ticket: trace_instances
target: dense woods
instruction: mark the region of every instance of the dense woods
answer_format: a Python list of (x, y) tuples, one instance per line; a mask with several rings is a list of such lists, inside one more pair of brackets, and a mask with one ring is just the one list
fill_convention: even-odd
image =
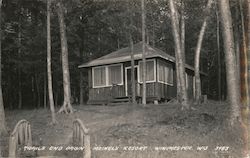
[[(3, 103), (0, 107), (3, 112), (3, 104), (6, 109), (37, 108), (47, 107), (48, 104), (52, 105), (51, 110), (53, 111), (53, 101), (56, 107), (62, 106), (61, 111), (68, 113), (73, 111), (71, 104), (84, 104), (88, 97), (88, 79), (86, 71), (81, 72), (77, 67), (82, 63), (101, 56), (125, 46), (130, 46), (133, 51), (133, 43), (144, 41), (176, 57), (177, 77), (180, 99), (184, 107), (188, 108), (189, 104), (186, 95), (185, 75), (183, 69), (185, 62), (196, 67), (196, 72), (203, 71), (207, 73), (206, 87), (200, 87), (199, 77), (196, 73), (196, 101), (201, 99), (201, 93), (200, 88), (205, 88), (209, 99), (224, 100), (229, 99), (231, 104), (235, 105), (233, 111), (239, 114), (239, 92), (239, 78), (231, 79), (240, 70), (234, 68), (240, 65), (238, 53), (242, 51), (243, 43), (245, 52), (249, 43), (244, 42), (247, 35), (246, 5), (242, 5), (242, 1), (228, 1), (227, 15), (231, 18), (231, 25), (230, 35), (236, 39), (227, 37), (224, 9), (222, 6), (225, 2), (221, 0), (215, 1), (209, 0), (179, 1), (175, 0), (163, 1), (145, 1), (145, 18), (143, 14), (141, 1), (135, 0), (127, 2), (123, 1), (94, 1), (90, 0), (58, 1), (45, 1), (35, 0), (31, 1), (23, 0), (3, 0), (1, 15), (1, 43), (2, 79)], [(227, 50), (229, 45), (235, 45), (235, 50)], [(142, 22), (145, 19), (145, 27)]]

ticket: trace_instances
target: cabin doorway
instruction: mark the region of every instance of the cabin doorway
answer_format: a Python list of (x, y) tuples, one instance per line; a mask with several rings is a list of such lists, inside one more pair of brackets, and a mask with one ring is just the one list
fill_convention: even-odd
[[(125, 92), (126, 96), (132, 96), (132, 87), (131, 76), (132, 74), (131, 75), (132, 70), (131, 72), (131, 67), (126, 67), (125, 70)], [(138, 93), (138, 87), (139, 89), (138, 84), (138, 66), (136, 66), (134, 67), (134, 71), (135, 77), (134, 75), (135, 85), (135, 93), (137, 94), (135, 94), (137, 97)]]

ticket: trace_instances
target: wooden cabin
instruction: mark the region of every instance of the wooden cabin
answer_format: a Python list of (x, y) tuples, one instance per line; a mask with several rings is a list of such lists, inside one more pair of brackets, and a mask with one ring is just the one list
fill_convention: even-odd
[[(129, 98), (131, 98), (131, 55), (131, 51), (129, 47), (126, 47), (106, 55), (94, 60), (90, 61), (79, 66), (79, 68), (88, 68), (89, 87), (88, 104), (106, 104), (110, 103), (115, 102), (129, 101)], [(146, 90), (147, 102), (153, 102), (164, 101), (169, 100), (176, 97), (177, 90), (176, 89), (176, 80), (175, 61), (175, 57), (171, 56), (159, 49), (151, 47), (152, 46), (146, 44)], [(134, 69), (135, 75), (136, 98), (140, 101), (142, 94), (142, 42), (141, 42), (134, 45), (134, 57), (135, 65)], [(185, 64), (186, 77), (186, 81), (188, 92), (188, 96), (191, 100), (194, 96), (194, 69), (192, 66)], [(201, 71), (201, 79), (203, 83), (203, 77), (207, 75)]]

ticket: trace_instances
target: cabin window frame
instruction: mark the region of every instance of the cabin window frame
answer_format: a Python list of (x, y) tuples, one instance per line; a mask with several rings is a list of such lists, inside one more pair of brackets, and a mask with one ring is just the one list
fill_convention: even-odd
[[(126, 67), (125, 68), (125, 72), (124, 70), (125, 76), (125, 95), (128, 96), (128, 86), (127, 73), (128, 69), (131, 69), (132, 72), (132, 66), (128, 66)], [(137, 80), (134, 81), (136, 81), (135, 84), (138, 84), (139, 82), (139, 74), (138, 76), (139, 72), (139, 65), (134, 65), (134, 69), (137, 68)], [(138, 88), (140, 87), (138, 85), (136, 91), (139, 92)]]
[[(118, 85), (124, 85), (123, 76), (123, 64), (121, 63), (117, 63), (119, 64), (114, 64), (108, 65), (98, 66), (92, 67), (92, 87), (95, 88), (100, 88), (111, 87), (114, 85), (110, 84), (108, 83), (110, 83), (109, 80), (110, 82), (109, 75), (109, 67), (120, 65), (121, 69), (121, 83), (117, 84)], [(104, 67), (105, 69), (105, 85), (95, 85), (95, 77), (94, 73), (95, 69), (101, 68)]]
[[(157, 75), (158, 73), (157, 77), (157, 81), (160, 83), (167, 84), (165, 85), (173, 86), (174, 84), (174, 73), (173, 66), (169, 66), (171, 67), (167, 66), (167, 65), (166, 63), (165, 66), (168, 67), (170, 71), (171, 71), (172, 79), (172, 83), (170, 83), (167, 81), (168, 82), (162, 81), (160, 79), (160, 71), (159, 73), (160, 67), (159, 69), (160, 65), (160, 61), (161, 62), (164, 64), (164, 61), (160, 60), (158, 60), (157, 65), (157, 72), (158, 70)], [(171, 65), (170, 63), (169, 65)]]
[[(147, 81), (146, 79), (146, 83), (152, 83), (156, 82), (156, 59), (146, 59), (146, 65), (148, 61), (151, 62), (149, 61), (153, 61), (154, 69), (153, 67), (154, 73), (153, 71), (154, 76), (153, 74), (154, 79), (152, 80)], [(139, 72), (138, 77), (138, 83), (141, 84), (144, 82), (140, 80), (142, 80), (141, 75), (141, 70), (140, 63), (141, 65), (143, 61), (141, 60), (139, 61), (138, 62), (138, 74)]]
[(108, 79), (108, 85), (107, 83), (108, 87), (113, 86), (112, 82), (110, 85), (109, 82), (110, 84), (109, 80), (110, 82), (109, 75), (109, 71), (110, 71), (109, 67), (116, 66), (118, 66), (119, 65), (121, 69), (121, 83), (115, 84), (118, 85), (123, 85), (124, 84), (123, 77), (123, 64), (122, 63), (118, 63), (118, 64), (107, 65), (107, 69), (108, 69), (107, 73)]

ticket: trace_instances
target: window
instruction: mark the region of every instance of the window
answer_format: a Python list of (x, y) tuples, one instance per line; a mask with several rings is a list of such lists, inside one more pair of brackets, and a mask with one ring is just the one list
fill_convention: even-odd
[(122, 64), (118, 64), (114, 65), (104, 66), (94, 67), (92, 68), (93, 86), (93, 88), (104, 87), (112, 86), (113, 84), (117, 84), (122, 85), (123, 83), (123, 81)]
[[(146, 81), (149, 82), (154, 82), (155, 80), (155, 60), (147, 60), (146, 63)], [(139, 72), (140, 70), (139, 82), (143, 82), (142, 75), (143, 72), (142, 65), (143, 64), (140, 60), (139, 65)]]
[(171, 85), (173, 85), (173, 68), (171, 64), (168, 64), (162, 61), (159, 61), (158, 64), (158, 80), (159, 82)]
[(105, 86), (106, 84), (106, 70), (104, 66), (102, 67), (97, 67), (93, 68), (93, 87), (98, 87)]
[(118, 84), (122, 84), (122, 67), (119, 63), (119, 65), (115, 65), (109, 66), (109, 85)]

